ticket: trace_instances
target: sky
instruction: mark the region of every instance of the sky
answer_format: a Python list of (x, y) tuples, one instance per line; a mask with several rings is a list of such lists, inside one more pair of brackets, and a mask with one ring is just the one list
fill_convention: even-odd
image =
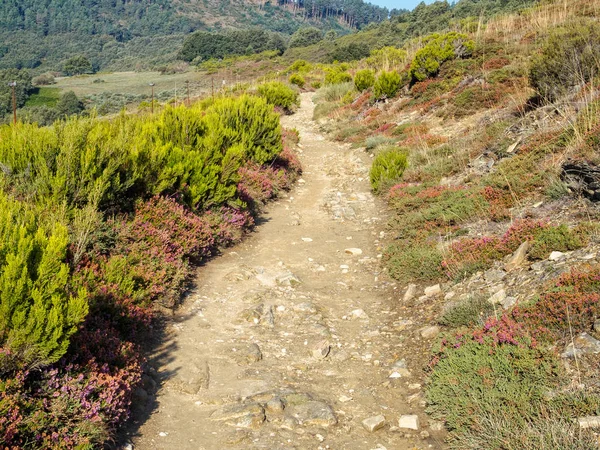
[[(377, 5), (386, 7), (389, 9), (397, 8), (398, 9), (409, 9), (411, 10), (423, 0), (365, 0), (369, 3)], [(426, 0), (425, 3), (431, 3), (433, 0)]]

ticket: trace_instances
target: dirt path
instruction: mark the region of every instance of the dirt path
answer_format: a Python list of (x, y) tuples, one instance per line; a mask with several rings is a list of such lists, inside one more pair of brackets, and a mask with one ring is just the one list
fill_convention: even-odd
[[(256, 232), (247, 241), (200, 269), (196, 289), (187, 300), (180, 319), (169, 328), (168, 339), (151, 359), (158, 368), (159, 389), (156, 395), (157, 408), (139, 428), (133, 443), (136, 449), (384, 449), (439, 448), (434, 439), (428, 437), (426, 418), (422, 413), (421, 389), (400, 362), (402, 319), (395, 310), (391, 285), (380, 271), (378, 239), (385, 224), (368, 186), (368, 154), (328, 141), (318, 133), (312, 120), (313, 105), (310, 94), (303, 94), (300, 112), (284, 119), (284, 126), (300, 130), (304, 177), (289, 196), (270, 206)], [(422, 422), (418, 431), (398, 428), (398, 418), (404, 414), (418, 414)], [(361, 421), (379, 415), (386, 417), (383, 428), (373, 432), (367, 431)]]

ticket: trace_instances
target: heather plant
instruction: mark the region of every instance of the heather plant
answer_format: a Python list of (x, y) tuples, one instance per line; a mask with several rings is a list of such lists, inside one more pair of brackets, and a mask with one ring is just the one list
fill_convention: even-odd
[(352, 82), (352, 77), (346, 70), (346, 66), (342, 65), (338, 65), (326, 68), (325, 71), (324, 85), (333, 85), (347, 83)]
[(375, 83), (375, 73), (371, 70), (365, 69), (359, 71), (355, 74), (354, 83), (357, 91), (362, 92), (372, 87)]
[(414, 82), (421, 81), (433, 77), (438, 74), (442, 64), (449, 60), (459, 58), (465, 58), (471, 56), (475, 48), (474, 42), (469, 39), (467, 35), (454, 32), (450, 32), (445, 34), (433, 34), (424, 39), (424, 47), (417, 52), (410, 66), (410, 74)]
[(376, 99), (389, 98), (393, 98), (396, 94), (400, 88), (401, 78), (398, 72), (393, 71), (389, 72), (381, 72), (374, 84), (373, 91), (374, 95)]
[[(258, 95), (262, 97), (270, 104), (282, 108), (287, 111), (291, 111), (294, 107), (299, 105), (299, 101), (298, 92), (287, 85), (279, 82), (270, 82), (259, 85), (257, 89)], [(294, 79), (297, 83), (293, 83), (290, 79), (291, 84), (297, 84), (302, 87), (299, 83), (304, 84), (302, 77), (298, 76)]]
[(578, 24), (553, 30), (539, 55), (534, 58), (530, 68), (529, 77), (531, 85), (543, 99), (553, 102), (578, 86), (582, 86), (593, 78), (597, 77), (600, 71), (600, 27), (595, 23), (590, 23), (584, 24)]
[(442, 325), (453, 328), (468, 327), (479, 325), (483, 325), (486, 321), (494, 312), (494, 307), (485, 297), (475, 295), (467, 298), (451, 305), (445, 309), (439, 321)]
[(383, 188), (390, 185), (401, 178), (403, 173), (407, 166), (407, 157), (405, 152), (398, 148), (393, 147), (389, 147), (381, 150), (374, 160), (370, 172), (370, 177), (371, 185), (374, 191), (378, 192)]
[(298, 74), (292, 74), (289, 79), (290, 84), (292, 84), (298, 86), (299, 88), (303, 88), (305, 84), (305, 78)]
[(17, 369), (24, 370), (41, 367), (56, 361), (66, 352), (70, 338), (86, 315), (88, 310), (86, 291), (82, 289), (75, 293), (69, 291), (69, 268), (66, 262), (68, 237), (66, 228), (58, 223), (51, 226), (41, 223), (38, 214), (26, 205), (0, 194), (0, 233), (2, 240), (0, 251), (0, 374)]

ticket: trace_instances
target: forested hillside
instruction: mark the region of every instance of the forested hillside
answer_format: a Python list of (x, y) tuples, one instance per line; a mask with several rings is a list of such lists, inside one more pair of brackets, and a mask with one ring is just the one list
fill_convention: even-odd
[(56, 70), (60, 62), (73, 54), (82, 53), (92, 60), (96, 68), (134, 69), (138, 63), (162, 62), (174, 58), (186, 33), (198, 30), (244, 29), (256, 27), (289, 35), (305, 24), (342, 31), (387, 18), (388, 10), (365, 3), (360, 0), (342, 0), (333, 5), (325, 4), (326, 15), (317, 11), (316, 4), (293, 5), (237, 0), (187, 0), (180, 2), (165, 0), (104, 1), (72, 0), (61, 2), (46, 0), (0, 2), (0, 68), (35, 68), (41, 66)]

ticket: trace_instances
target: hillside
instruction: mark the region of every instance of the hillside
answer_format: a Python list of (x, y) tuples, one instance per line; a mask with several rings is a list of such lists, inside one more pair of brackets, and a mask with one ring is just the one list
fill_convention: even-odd
[(29, 0), (25, 2), (8, 1), (0, 3), (0, 68), (42, 68), (60, 71), (59, 63), (72, 55), (83, 54), (90, 59), (97, 70), (128, 70), (154, 66), (174, 59), (186, 34), (198, 30), (214, 31), (228, 29), (246, 29), (254, 27), (289, 35), (302, 26), (311, 25), (327, 30), (334, 29), (344, 33), (355, 27), (387, 18), (388, 10), (356, 0), (344, 0), (336, 4), (335, 9), (328, 2), (293, 5), (241, 0), (185, 0), (181, 1), (161, 0), (143, 0), (107, 2), (84, 0), (71, 0), (63, 3), (44, 0)]
[[(179, 54), (186, 59), (160, 71), (89, 74), (86, 58), (73, 58), (64, 70), (77, 76), (37, 75), (35, 89), (30, 71), (0, 70), (0, 111), (8, 114), (0, 129), (0, 366), (0, 448), (261, 449), (599, 450), (600, 421), (600, 3), (595, 0), (552, 1), (464, 0), (453, 5), (437, 1), (342, 36), (306, 26), (293, 34), (283, 54), (265, 45), (280, 42), (268, 31), (190, 32)], [(15, 80), (19, 122), (12, 124), (10, 81)], [(148, 44), (172, 37), (147, 36)]]

